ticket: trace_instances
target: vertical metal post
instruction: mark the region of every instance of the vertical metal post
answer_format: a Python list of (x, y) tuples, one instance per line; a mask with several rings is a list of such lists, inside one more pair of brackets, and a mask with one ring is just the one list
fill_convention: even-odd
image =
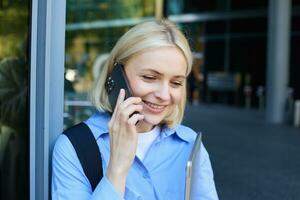
[(252, 91), (252, 87), (249, 85), (245, 85), (244, 87), (245, 103), (245, 108), (250, 109), (251, 107), (251, 101)]
[(159, 20), (163, 18), (163, 12), (164, 0), (155, 0), (155, 16), (157, 20)]
[(267, 100), (266, 107), (266, 117), (268, 122), (276, 123), (280, 123), (284, 122), (284, 110), (286, 102), (286, 93), (288, 81), (289, 60), (290, 40), (290, 32), (291, 10), (291, 0), (269, 0), (269, 14), (268, 19), (269, 25), (268, 30), (267, 67), (267, 73), (266, 96)]
[(65, 0), (32, 0), (31, 37), (30, 72), (30, 200), (48, 200), (50, 192), (50, 160), (53, 143), (56, 136), (62, 131), (63, 125), (63, 108), (64, 68), (64, 52), (65, 30)]

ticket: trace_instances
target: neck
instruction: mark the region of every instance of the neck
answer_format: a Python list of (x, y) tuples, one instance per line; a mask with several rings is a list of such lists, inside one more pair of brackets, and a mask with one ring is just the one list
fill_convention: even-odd
[(154, 128), (154, 125), (148, 123), (143, 120), (139, 121), (136, 127), (137, 132), (140, 133), (148, 132)]

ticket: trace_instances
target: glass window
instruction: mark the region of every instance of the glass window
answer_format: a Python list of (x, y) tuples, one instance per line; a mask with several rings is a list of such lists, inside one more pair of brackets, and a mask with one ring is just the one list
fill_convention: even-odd
[(294, 16), (292, 17), (291, 26), (293, 32), (298, 32), (299, 35), (300, 27), (300, 16), (298, 15), (299, 16)]
[(289, 72), (290, 79), (290, 85), (294, 90), (294, 99), (300, 99), (300, 84), (299, 80), (300, 68), (300, 61), (299, 57), (300, 45), (299, 47), (300, 41), (300, 16), (298, 15), (294, 15), (292, 19), (291, 26), (292, 31), (291, 35), (290, 52), (290, 74)]
[(224, 55), (225, 56), (224, 50), (225, 52), (225, 40), (223, 39), (216, 39), (214, 40), (206, 40), (205, 47), (206, 45), (205, 54), (205, 67), (207, 71), (224, 71), (225, 61)]
[(1, 187), (0, 199), (13, 200), (17, 200), (29, 199), (29, 180), (28, 176), (29, 166), (29, 149), (28, 145), (29, 141), (29, 133), (28, 126), (29, 122), (28, 103), (29, 61), (28, 41), (29, 21), (29, 0), (18, 1), (2, 0), (0, 3), (0, 189)]
[(299, 6), (300, 4), (300, 0), (292, 0), (292, 5), (295, 6)]
[(205, 12), (211, 12), (220, 11), (218, 12), (226, 11), (228, 2), (228, 0), (191, 0), (188, 0), (184, 1), (184, 12), (186, 13)]
[(233, 33), (266, 33), (267, 31), (267, 18), (265, 17), (261, 17), (257, 18), (239, 19), (230, 20), (230, 31)]
[(267, 9), (268, 5), (268, 0), (242, 0), (244, 1), (236, 0), (231, 0), (231, 9), (234, 10), (247, 10), (263, 9)]
[(65, 128), (77, 123), (85, 119), (95, 111), (88, 100), (88, 93), (92, 85), (94, 80), (98, 75), (99, 69), (106, 59), (109, 53), (119, 37), (131, 27), (140, 21), (154, 17), (155, 13), (155, 0), (139, 0), (135, 1), (121, 0), (112, 1), (104, 0), (67, 0), (66, 39), (65, 53), (66, 58), (65, 65), (65, 97), (64, 120)]
[(210, 35), (211, 34), (224, 34), (226, 31), (226, 21), (224, 20), (220, 21), (212, 21), (206, 22), (205, 28), (206, 34)]

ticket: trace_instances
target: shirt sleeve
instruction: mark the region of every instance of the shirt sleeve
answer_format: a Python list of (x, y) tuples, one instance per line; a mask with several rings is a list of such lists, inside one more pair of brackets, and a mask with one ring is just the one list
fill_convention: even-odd
[[(93, 193), (91, 187), (91, 186), (87, 178), (84, 173), (74, 148), (68, 138), (64, 135), (60, 135), (55, 145), (53, 153), (52, 166), (52, 200), (91, 200), (95, 199), (108, 200), (124, 200), (107, 178), (104, 176), (99, 183)], [(134, 197), (133, 196), (129, 194), (130, 197)]]
[(192, 199), (197, 200), (218, 200), (218, 196), (216, 190), (214, 180), (213, 170), (212, 169), (211, 164), (208, 153), (205, 148), (203, 144), (201, 145), (200, 156), (197, 158), (200, 159), (200, 162), (196, 162), (201, 166), (195, 166), (197, 167), (196, 182), (197, 189), (192, 191), (191, 196), (192, 194)]

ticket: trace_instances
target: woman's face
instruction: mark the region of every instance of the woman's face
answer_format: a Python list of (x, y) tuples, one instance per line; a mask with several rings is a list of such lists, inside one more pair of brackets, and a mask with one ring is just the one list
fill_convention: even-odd
[(154, 49), (144, 51), (133, 56), (126, 62), (125, 67), (126, 74), (132, 90), (133, 96), (141, 97), (143, 108), (142, 114), (144, 115), (144, 120), (139, 122), (138, 127), (137, 125), (138, 132), (143, 132), (151, 130), (153, 126), (159, 124), (181, 101), (185, 96), (186, 75), (187, 67), (187, 63), (183, 54), (180, 50), (174, 47), (161, 47)]

